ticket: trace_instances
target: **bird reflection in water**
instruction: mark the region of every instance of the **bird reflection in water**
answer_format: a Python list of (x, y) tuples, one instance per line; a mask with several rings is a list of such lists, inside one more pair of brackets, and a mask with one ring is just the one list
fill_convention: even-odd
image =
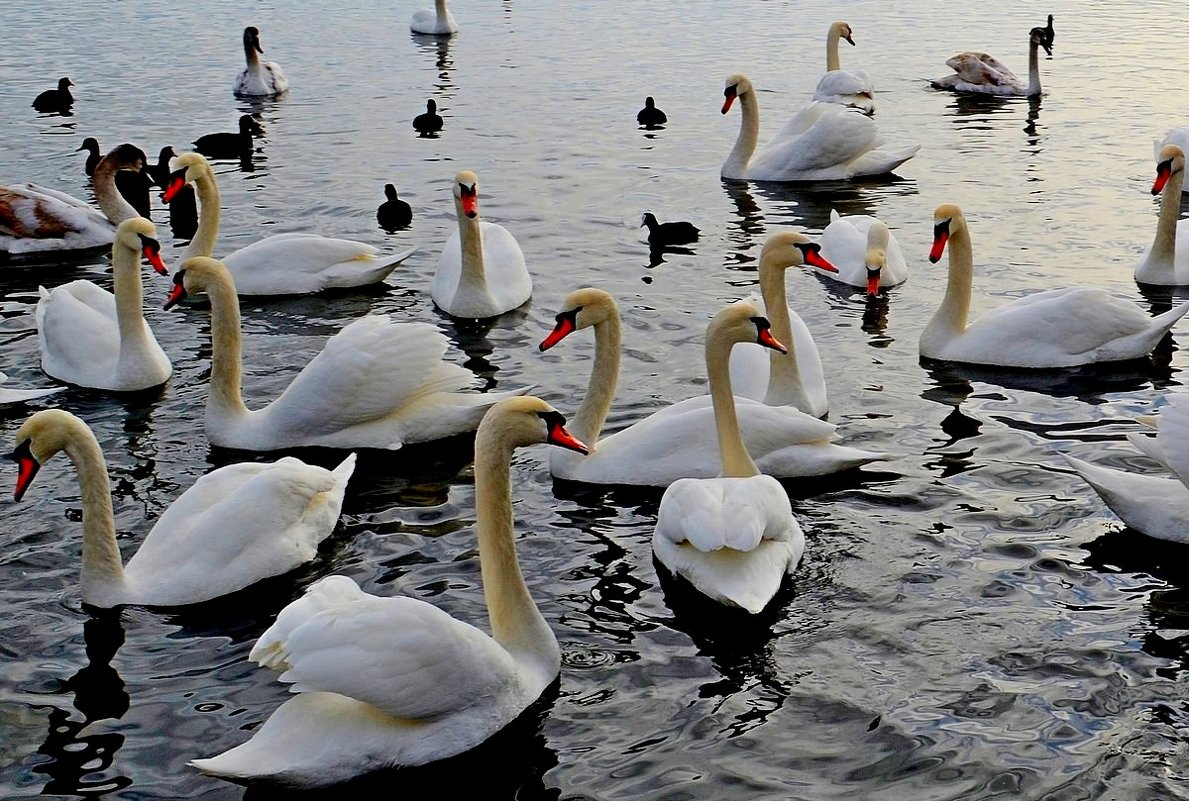
[(455, 36), (429, 36), (413, 34), (411, 37), (416, 48), (434, 59), (434, 65), (437, 70), (438, 83), (434, 84), (435, 94), (447, 99), (454, 98), (453, 92), (457, 87), (452, 80), (452, 73), (454, 69), (454, 61), (450, 53), (451, 44), (455, 41)]
[(1029, 109), (1027, 114), (1026, 123), (1023, 129), (1028, 137), (1028, 145), (1033, 149), (1028, 152), (1035, 153), (1040, 153), (1040, 137), (1038, 133), (1037, 124), (1041, 107), (1042, 99), (1042, 95), (1036, 95), (1027, 98)]
[[(443, 323), (443, 331), (452, 343), (465, 353), (467, 358), (463, 365), (484, 380), (480, 390), (484, 392), (493, 390), (497, 386), (496, 374), (500, 368), (489, 359), (498, 344), (501, 351), (530, 347), (528, 335), (520, 331), (532, 305), (531, 300), (520, 307), (492, 318), (473, 320), (454, 317), (435, 307)], [(493, 337), (499, 340), (493, 343)]]

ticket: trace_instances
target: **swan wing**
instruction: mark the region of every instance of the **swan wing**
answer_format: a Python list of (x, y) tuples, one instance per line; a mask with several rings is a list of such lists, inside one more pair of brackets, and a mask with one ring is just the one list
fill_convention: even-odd
[(30, 183), (9, 187), (0, 187), (0, 233), (15, 237), (30, 238), (61, 238), (73, 233), (82, 233), (94, 228), (111, 231), (115, 230), (105, 216), (95, 208), (65, 193)]
[[(65, 387), (56, 387), (45, 389), (29, 389), (25, 390), (0, 387), (0, 406), (17, 403), (34, 399), (62, 391)], [(8, 376), (0, 371), (0, 384), (4, 384), (8, 380)]]
[(815, 116), (806, 115), (801, 121), (813, 120), (812, 124), (799, 135), (777, 135), (753, 161), (748, 171), (773, 180), (782, 175), (793, 177), (817, 177), (813, 173), (845, 165), (879, 144), (877, 129), (874, 122), (859, 111), (823, 103), (815, 103), (820, 109)]
[(271, 86), (273, 93), (279, 94), (285, 92), (290, 88), (290, 84), (279, 64), (275, 62), (263, 62), (262, 67), (266, 84)]
[(1161, 412), (1156, 443), (1165, 458), (1158, 461), (1167, 466), (1181, 482), (1189, 485), (1189, 396), (1183, 393), (1170, 395), (1168, 404)]
[(817, 268), (813, 268), (817, 273), (850, 285), (866, 286), (865, 260), (867, 237), (867, 230), (873, 218), (865, 215), (839, 216), (836, 211), (832, 211), (831, 221), (823, 231), (819, 240), (823, 257), (838, 268), (838, 273), (832, 273)]
[(329, 287), (355, 286), (380, 281), (402, 261), (412, 255), (414, 249), (389, 257), (380, 257), (378, 249), (365, 243), (310, 234), (281, 234), (253, 243), (230, 254), (223, 260), (235, 281), (238, 294), (296, 294), (320, 291)]
[(688, 543), (699, 551), (706, 553), (726, 548), (742, 552), (754, 551), (764, 539), (785, 541), (790, 538), (789, 524), (792, 513), (788, 496), (775, 478), (763, 475), (742, 478), (682, 479), (669, 486), (663, 495), (658, 516), (657, 533), (675, 544)]
[(1021, 83), (1013, 72), (995, 58), (985, 53), (977, 52), (963, 52), (955, 55), (945, 62), (958, 74), (960, 80), (969, 84), (993, 87), (1013, 87)]
[(1071, 467), (1089, 484), (1118, 518), (1134, 529), (1154, 538), (1189, 544), (1189, 532), (1184, 523), (1189, 517), (1189, 490), (1181, 480), (1139, 474), (1106, 468), (1062, 454)]
[(77, 280), (49, 291), (39, 287), (41, 295), (35, 314), (43, 369), (52, 376), (77, 383), (90, 383), (89, 376), (100, 375), (109, 379), (119, 355), (120, 341), (114, 296), (89, 281)]

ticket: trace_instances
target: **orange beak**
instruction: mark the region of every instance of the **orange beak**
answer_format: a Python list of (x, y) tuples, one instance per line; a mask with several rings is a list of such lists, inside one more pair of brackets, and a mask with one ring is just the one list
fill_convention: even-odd
[(934, 241), (929, 254), (929, 262), (934, 263), (939, 261), (941, 257), (949, 238), (949, 231), (940, 231), (935, 233)]
[[(187, 293), (184, 286), (184, 283), (175, 277), (175, 283), (165, 304), (163, 309), (168, 310), (187, 297)], [(179, 272), (179, 276), (182, 274)]]
[(174, 176), (170, 181), (163, 193), (162, 198), (164, 202), (169, 203), (173, 200), (186, 184), (185, 178), (178, 176)]
[(721, 110), (721, 114), (727, 114), (733, 103), (737, 95), (732, 91), (729, 90), (725, 97)]
[(14, 494), (14, 501), (20, 501), (40, 468), (40, 464), (31, 454), (29, 442), (25, 441), (15, 450), (11, 457), (18, 465), (18, 476)]
[(475, 218), (477, 215), (477, 193), (472, 189), (468, 190), (464, 188), (461, 194), (461, 204), (464, 215), (469, 218)]
[(866, 291), (868, 296), (873, 297), (878, 295), (880, 287), (881, 273), (879, 269), (872, 270), (868, 267), (867, 274), (867, 287)]
[(830, 262), (820, 255), (820, 248), (816, 246), (813, 248), (805, 250), (805, 260), (807, 264), (827, 271), (837, 273), (838, 269)]
[(772, 336), (771, 331), (766, 328), (761, 330), (757, 339), (758, 343), (764, 346), (778, 351), (787, 354), (787, 348)]
[(164, 276), (168, 276), (168, 270), (160, 255), (159, 246), (155, 249), (150, 245), (146, 245), (143, 250), (144, 256), (149, 262), (155, 271), (159, 274)]
[(589, 448), (582, 442), (569, 433), (561, 423), (554, 421), (549, 424), (547, 441), (551, 444), (575, 451), (585, 455), (589, 453)]
[(1151, 195), (1157, 195), (1162, 192), (1171, 174), (1172, 160), (1168, 159), (1157, 164), (1157, 175), (1151, 190)]
[(539, 350), (543, 352), (551, 348), (567, 336), (576, 330), (576, 326), (572, 315), (568, 315), (564, 313), (558, 315), (556, 325), (549, 335), (539, 344)]

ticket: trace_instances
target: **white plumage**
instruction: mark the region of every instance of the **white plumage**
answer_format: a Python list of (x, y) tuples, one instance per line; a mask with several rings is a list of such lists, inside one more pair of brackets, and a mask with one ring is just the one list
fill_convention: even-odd
[(290, 86), (289, 81), (280, 66), (275, 62), (262, 62), (258, 56), (264, 52), (260, 44), (258, 28), (248, 27), (243, 32), (243, 44), (245, 52), (246, 67), (237, 77), (233, 85), (233, 93), (238, 96), (275, 96), (286, 92)]
[[(874, 217), (866, 215), (854, 215), (842, 216), (832, 208), (829, 225), (823, 230), (820, 240), (822, 256), (837, 268), (837, 272), (831, 272), (817, 267), (813, 268), (816, 273), (830, 279), (858, 287), (868, 287), (868, 272), (867, 255), (873, 244), (871, 237), (872, 225), (880, 222)], [(887, 243), (884, 247), (885, 261), (879, 272), (879, 288), (895, 287), (908, 279), (908, 267), (898, 242), (885, 226), (882, 230), (887, 232)]]
[(448, 35), (458, 32), (458, 26), (451, 12), (447, 9), (445, 0), (435, 0), (435, 9), (420, 9), (415, 12), (410, 23), (410, 28), (413, 33), (435, 35)]

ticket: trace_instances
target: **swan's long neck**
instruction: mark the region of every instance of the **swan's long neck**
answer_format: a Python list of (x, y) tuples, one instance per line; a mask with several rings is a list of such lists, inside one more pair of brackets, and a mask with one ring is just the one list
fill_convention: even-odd
[(729, 376), (729, 358), (733, 341), (708, 335), (705, 347), (705, 356), (718, 439), (723, 466), (722, 475), (728, 477), (746, 477), (758, 475), (759, 471), (747, 451), (739, 428), (735, 404)]
[(214, 413), (229, 418), (241, 417), (250, 413), (242, 399), (242, 338), (240, 309), (234, 285), (229, 276), (219, 275), (210, 278), (206, 291), (211, 303), (212, 360), (208, 414)]
[(1148, 258), (1148, 263), (1166, 266), (1169, 271), (1174, 270), (1177, 226), (1181, 207), (1181, 202), (1184, 179), (1184, 170), (1178, 170), (1170, 175), (1162, 191), (1160, 208), (1155, 237)]
[(481, 427), (475, 443), (475, 470), (476, 524), (484, 592), (494, 639), (510, 651), (521, 651), (541, 656), (554, 657), (559, 653), (555, 637), (534, 602), (525, 583), (517, 558), (513, 522), (510, 464), (514, 449), (506, 431), (499, 426)]
[(1038, 95), (1042, 92), (1039, 75), (1038, 43), (1035, 41), (1030, 41), (1029, 60), (1029, 77), (1028, 96)]
[(827, 71), (833, 71), (840, 70), (839, 46), (840, 34), (838, 30), (831, 28), (827, 40)]
[(200, 205), (199, 214), (199, 223), (194, 235), (182, 254), (182, 259), (198, 256), (213, 256), (220, 224), (221, 204), (220, 194), (213, 175), (203, 174), (194, 181)]
[(259, 54), (251, 42), (245, 40), (244, 45), (245, 55), (248, 71), (253, 74), (259, 74), (261, 69), (260, 64)]
[(472, 218), (465, 215), (460, 200), (456, 197), (455, 202), (460, 236), (461, 256), (461, 271), (460, 284), (479, 290), (486, 291), (487, 281), (484, 266), (481, 225), (479, 216)]
[(125, 220), (140, 216), (135, 208), (128, 203), (119, 192), (115, 183), (115, 174), (118, 170), (115, 162), (109, 159), (100, 161), (95, 170), (92, 178), (97, 203), (104, 215), (113, 223), (117, 225)]
[(761, 292), (773, 336), (788, 348), (787, 355), (774, 350), (769, 353), (770, 363), (769, 381), (766, 398), (774, 405), (784, 405), (774, 399), (793, 397), (798, 398), (797, 406), (802, 406), (805, 401), (803, 387), (795, 352), (795, 346), (788, 307), (785, 280), (785, 267), (777, 263), (774, 257), (769, 254), (761, 254), (759, 270)]
[(741, 122), (739, 134), (734, 146), (722, 168), (722, 174), (729, 178), (744, 178), (751, 158), (757, 146), (759, 129), (759, 113), (758, 102), (753, 91), (748, 91), (738, 97), (741, 109)]
[(139, 252), (118, 242), (113, 251), (113, 284), (120, 341), (117, 369), (122, 368), (127, 361), (141, 360), (144, 349), (153, 341), (143, 314), (143, 292)]
[(946, 340), (959, 336), (965, 332), (970, 307), (973, 275), (972, 247), (967, 228), (963, 225), (951, 235), (948, 242), (949, 256), (949, 267), (947, 289), (941, 305), (922, 334), (922, 338), (942, 338)]
[(117, 542), (108, 473), (103, 454), (93, 434), (82, 423), (76, 423), (68, 433), (64, 450), (74, 465), (79, 479), (83, 512), (83, 533), (81, 579), (81, 590), (84, 601), (103, 606), (110, 606), (120, 602), (125, 586), (123, 566)]
[(435, 0), (435, 9), (438, 20), (444, 22), (447, 14), (446, 0)]
[(612, 404), (616, 389), (621, 355), (621, 320), (616, 310), (594, 326), (595, 346), (595, 356), (585, 397), (572, 421), (571, 432), (580, 440), (589, 444), (594, 449)]

